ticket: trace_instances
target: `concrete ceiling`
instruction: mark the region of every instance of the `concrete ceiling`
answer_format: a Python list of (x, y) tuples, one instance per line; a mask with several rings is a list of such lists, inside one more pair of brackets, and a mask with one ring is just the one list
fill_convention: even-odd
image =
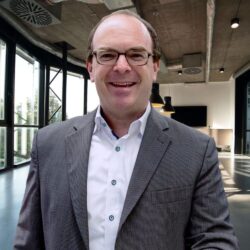
[[(250, 17), (249, 13), (250, 7), (250, 0), (244, 0), (140, 0), (128, 1), (106, 0), (94, 0), (96, 1), (76, 0), (23, 0), (40, 4), (44, 8), (54, 15), (56, 24), (35, 26), (17, 17), (4, 6), (4, 2), (10, 2), (15, 0), (0, 0), (0, 6), (1, 10), (0, 14), (4, 13), (13, 19), (15, 19), (17, 24), (22, 26), (34, 38), (47, 43), (52, 47), (54, 43), (65, 41), (74, 48), (68, 51), (69, 55), (84, 63), (86, 59), (86, 48), (87, 38), (90, 31), (94, 26), (103, 16), (112, 12), (110, 4), (119, 2), (120, 4), (128, 2), (129, 8), (134, 7), (139, 14), (153, 25), (159, 36), (163, 57), (161, 65), (161, 69), (158, 80), (161, 84), (166, 83), (187, 83), (228, 81), (229, 78), (250, 62)], [(237, 16), (240, 20), (240, 26), (236, 29), (231, 29), (230, 24), (232, 18)], [(225, 72), (222, 74), (218, 72), (221, 67), (225, 68)], [(178, 75), (178, 70), (182, 70), (182, 75)]]

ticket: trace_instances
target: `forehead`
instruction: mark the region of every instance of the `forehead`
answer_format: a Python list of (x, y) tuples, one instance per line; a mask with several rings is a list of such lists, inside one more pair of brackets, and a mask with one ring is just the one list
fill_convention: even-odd
[(118, 49), (127, 49), (131, 47), (143, 47), (148, 50), (152, 50), (152, 40), (150, 34), (146, 27), (141, 21), (134, 17), (122, 14), (118, 14), (109, 17), (102, 22), (97, 28), (93, 38), (92, 45), (93, 49), (104, 47), (108, 47)]

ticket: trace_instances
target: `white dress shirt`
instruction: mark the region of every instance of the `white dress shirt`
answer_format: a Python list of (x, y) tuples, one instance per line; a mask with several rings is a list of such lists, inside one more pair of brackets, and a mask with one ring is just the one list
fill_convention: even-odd
[(87, 190), (87, 205), (88, 215), (89, 237), (89, 244), (90, 250), (114, 250), (117, 233), (127, 191), (139, 149), (149, 113), (150, 113), (151, 107), (149, 102), (145, 112), (145, 113), (137, 120), (130, 124), (128, 133), (122, 137), (117, 139), (101, 115), (99, 106), (95, 119), (95, 127), (93, 132), (90, 150), (88, 167)]

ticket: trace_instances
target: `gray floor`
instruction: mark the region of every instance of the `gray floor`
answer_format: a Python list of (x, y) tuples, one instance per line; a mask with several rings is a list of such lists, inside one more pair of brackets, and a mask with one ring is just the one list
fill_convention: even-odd
[(221, 153), (219, 156), (221, 164), (220, 166), (224, 182), (225, 191), (226, 191), (229, 203), (231, 219), (235, 228), (235, 232), (239, 240), (241, 250), (250, 250), (250, 157), (244, 156), (233, 156), (227, 153)]
[[(220, 166), (229, 203), (231, 218), (234, 225), (236, 234), (239, 240), (241, 250), (250, 250), (250, 239), (249, 235), (250, 229), (250, 158), (243, 156), (232, 156), (227, 153), (221, 153), (219, 156), (221, 162)], [(26, 180), (28, 172), (28, 167), (23, 167), (0, 174), (0, 250), (8, 250), (12, 249), (12, 244), (15, 233), (16, 224), (24, 192)]]
[(28, 172), (28, 167), (22, 167), (17, 169), (6, 172), (0, 174), (0, 250), (12, 250), (12, 244), (15, 233), (16, 224), (18, 219), (19, 212), (22, 201), (25, 188), (25, 185)]

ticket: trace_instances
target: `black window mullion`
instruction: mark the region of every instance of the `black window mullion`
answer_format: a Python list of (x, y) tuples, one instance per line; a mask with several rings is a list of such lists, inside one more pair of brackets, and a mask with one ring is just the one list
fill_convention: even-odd
[(84, 114), (87, 114), (87, 103), (88, 89), (88, 79), (86, 75), (84, 75)]
[(45, 111), (45, 99), (46, 101), (45, 95), (46, 91), (45, 90), (46, 83), (45, 85), (45, 74), (46, 70), (45, 69), (45, 65), (40, 63), (40, 69), (39, 86), (39, 128), (44, 127), (45, 125), (45, 116), (46, 118)]
[(50, 77), (50, 66), (48, 65), (46, 65), (45, 76), (46, 74), (45, 81), (45, 125), (48, 125), (49, 123), (49, 93)]
[(6, 68), (6, 109), (6, 113), (7, 135), (7, 161), (6, 168), (10, 168), (13, 166), (14, 162), (14, 109), (14, 93), (15, 71), (15, 58), (16, 46), (15, 42), (9, 41), (7, 44)]

